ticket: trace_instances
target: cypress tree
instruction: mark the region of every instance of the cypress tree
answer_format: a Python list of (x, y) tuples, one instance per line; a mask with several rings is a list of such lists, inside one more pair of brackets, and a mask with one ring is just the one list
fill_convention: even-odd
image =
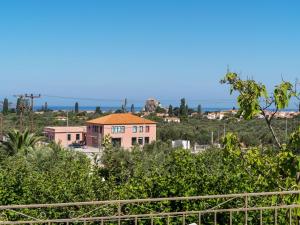
[(95, 114), (102, 114), (102, 112), (100, 106), (97, 106), (95, 110)]
[(187, 105), (184, 97), (183, 99), (182, 97), (180, 106), (179, 111), (179, 115), (182, 117), (187, 117), (188, 112), (187, 109)]
[(126, 113), (127, 111), (127, 98), (125, 98), (124, 103), (123, 105), (122, 103), (121, 109), (123, 113)]
[(131, 113), (135, 114), (133, 113), (135, 113), (135, 108), (133, 103), (131, 106)]
[(16, 108), (16, 113), (19, 115), (21, 111), (20, 107), (21, 105), (21, 98), (19, 98), (17, 99)]
[(9, 111), (9, 105), (8, 100), (9, 99), (5, 98), (3, 104), (3, 110), (2, 111), (4, 115), (7, 115)]
[(79, 112), (79, 105), (77, 101), (75, 104), (75, 113), (78, 114)]
[(202, 114), (202, 107), (200, 103), (197, 108), (197, 112), (198, 114)]
[(173, 116), (174, 112), (173, 114), (173, 107), (174, 106), (170, 105), (169, 106), (168, 112), (169, 116)]

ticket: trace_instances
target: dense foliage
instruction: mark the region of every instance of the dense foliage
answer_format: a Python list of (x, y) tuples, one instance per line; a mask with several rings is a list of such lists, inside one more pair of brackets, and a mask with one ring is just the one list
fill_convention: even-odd
[[(295, 174), (298, 170), (298, 158), (292, 151), (274, 151), (268, 148), (252, 148), (244, 151), (240, 146), (238, 139), (235, 135), (229, 133), (224, 140), (225, 149), (211, 149), (201, 153), (194, 154), (187, 150), (173, 149), (165, 142), (157, 142), (146, 146), (142, 149), (137, 147), (130, 152), (119, 148), (107, 147), (102, 158), (103, 167), (92, 166), (85, 155), (64, 149), (54, 144), (40, 147), (36, 146), (30, 149), (26, 155), (23, 150), (11, 155), (6, 154), (3, 148), (0, 166), (0, 204), (18, 204), (41, 203), (118, 199), (154, 198), (159, 197), (205, 195), (285, 190), (298, 189)], [(195, 210), (205, 209), (214, 206), (216, 202), (212, 201), (205, 205), (201, 204), (197, 205), (189, 203), (176, 205), (176, 210), (188, 210), (191, 206)], [(298, 150), (300, 133), (294, 133), (289, 145)], [(164, 205), (171, 210), (175, 206)], [(60, 216), (59, 212), (53, 215)], [(130, 210), (137, 210), (135, 207)]]
[[(263, 119), (243, 120), (235, 118), (227, 118), (223, 120), (210, 120), (200, 117), (195, 117), (193, 118), (189, 118), (179, 124), (175, 123), (169, 123), (159, 122), (157, 131), (158, 139), (164, 141), (181, 139), (185, 140), (189, 140), (193, 143), (204, 144), (210, 144), (212, 132), (213, 132), (215, 143), (221, 143), (224, 136), (224, 132), (232, 132), (238, 134), (242, 143), (246, 146), (257, 146), (262, 145), (267, 146), (271, 146), (275, 144), (274, 140), (270, 132)], [(283, 142), (285, 142), (287, 137), (285, 133), (290, 134), (296, 130), (297, 130), (300, 124), (300, 117), (286, 120), (284, 119), (273, 119), (273, 128), (278, 135), (278, 138)]]

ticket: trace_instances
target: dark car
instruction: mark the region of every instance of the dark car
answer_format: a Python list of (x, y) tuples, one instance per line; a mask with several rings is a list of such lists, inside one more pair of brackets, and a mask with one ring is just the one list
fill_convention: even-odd
[(82, 148), (83, 146), (83, 145), (76, 143), (72, 143), (74, 144), (70, 144), (69, 147), (72, 148)]

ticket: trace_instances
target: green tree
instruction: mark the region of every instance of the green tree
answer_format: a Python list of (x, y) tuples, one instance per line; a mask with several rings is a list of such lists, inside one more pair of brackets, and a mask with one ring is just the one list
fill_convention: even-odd
[(13, 155), (19, 152), (23, 152), (26, 156), (27, 154), (30, 149), (34, 149), (37, 143), (43, 140), (43, 137), (38, 136), (33, 133), (31, 133), (27, 130), (26, 129), (23, 133), (17, 130), (14, 130), (7, 133), (7, 141), (3, 141), (2, 140), (1, 145), (5, 152), (6, 152), (10, 155)]
[(200, 103), (197, 107), (197, 112), (198, 114), (202, 114), (202, 107)]
[(121, 109), (123, 113), (126, 113), (127, 111), (127, 98), (124, 99), (124, 104), (122, 104)]
[(185, 98), (182, 98), (180, 102), (182, 103), (180, 103), (179, 112), (179, 116), (182, 117), (187, 117), (188, 115), (187, 105), (186, 102)]
[(173, 110), (173, 106), (171, 105), (169, 105), (168, 112), (169, 116), (173, 116), (174, 115)]
[(102, 112), (100, 106), (97, 106), (95, 110), (95, 114), (102, 114)]
[[(93, 189), (94, 185), (99, 182), (100, 184), (95, 187), (101, 193), (104, 190), (100, 187), (104, 183), (95, 179), (91, 172), (91, 165), (89, 159), (83, 154), (52, 146), (44, 147), (36, 147), (35, 151), (26, 156), (19, 154), (13, 156), (9, 156), (1, 165), (0, 178), (0, 205), (13, 204), (27, 204), (38, 203), (45, 204), (63, 202), (86, 201), (96, 200)], [(68, 211), (62, 212), (54, 209), (50, 214), (57, 218), (63, 214), (69, 213)], [(27, 213), (32, 216), (37, 215), (33, 210)], [(10, 212), (8, 216), (14, 216)], [(101, 196), (99, 193), (99, 199)]]
[(21, 111), (21, 109), (22, 99), (20, 98), (17, 99), (16, 108), (16, 113), (19, 115)]
[(131, 113), (133, 113), (134, 115), (135, 111), (135, 107), (133, 103), (131, 106)]
[(157, 106), (155, 110), (156, 113), (166, 113), (166, 109), (163, 108), (159, 106)]
[(75, 113), (78, 114), (79, 112), (79, 103), (77, 101), (75, 104)]
[(2, 112), (5, 116), (6, 115), (9, 113), (9, 103), (7, 98), (5, 98), (3, 102), (3, 108)]
[(48, 103), (46, 101), (44, 104), (44, 111), (47, 112), (48, 110)]
[[(272, 122), (276, 113), (280, 110), (282, 110), (288, 107), (291, 97), (296, 95), (293, 89), (293, 85), (291, 83), (283, 81), (278, 85), (274, 89), (270, 96), (268, 93), (264, 84), (259, 83), (254, 80), (243, 80), (235, 73), (228, 72), (225, 77), (220, 83), (230, 84), (230, 94), (234, 91), (238, 92), (237, 103), (238, 101), (239, 109), (238, 115), (243, 117), (245, 119), (252, 119), (258, 115), (261, 114), (264, 118), (269, 129), (278, 147), (282, 148), (281, 142), (277, 136), (273, 127)], [(265, 111), (274, 105), (276, 110), (269, 115)]]

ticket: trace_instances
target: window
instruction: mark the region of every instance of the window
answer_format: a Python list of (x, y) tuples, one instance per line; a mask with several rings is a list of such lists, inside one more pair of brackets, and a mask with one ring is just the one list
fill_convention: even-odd
[(120, 129), (121, 133), (125, 133), (125, 126), (121, 126)]
[(125, 133), (125, 126), (112, 126), (112, 133)]
[(137, 139), (138, 138), (134, 137), (132, 139), (132, 145), (136, 145), (137, 143)]
[(148, 126), (147, 125), (145, 129), (146, 133), (149, 133), (150, 131), (150, 127)]
[(116, 147), (120, 147), (121, 145), (121, 138), (112, 138), (112, 145)]
[(80, 140), (80, 134), (76, 134), (76, 139), (77, 141)]
[(140, 126), (139, 128), (139, 132), (142, 133), (143, 131), (143, 126)]
[(149, 137), (145, 137), (145, 144), (149, 144)]
[(114, 126), (112, 128), (112, 133), (117, 133), (117, 128), (118, 127)]
[(135, 133), (137, 133), (137, 126), (133, 126), (132, 128), (132, 132)]
[(143, 138), (141, 137), (138, 138), (138, 143), (139, 145), (143, 145)]
[(99, 127), (94, 125), (93, 126), (92, 128), (93, 132), (98, 133), (99, 131)]
[(71, 141), (71, 134), (67, 134), (67, 140), (70, 141)]

